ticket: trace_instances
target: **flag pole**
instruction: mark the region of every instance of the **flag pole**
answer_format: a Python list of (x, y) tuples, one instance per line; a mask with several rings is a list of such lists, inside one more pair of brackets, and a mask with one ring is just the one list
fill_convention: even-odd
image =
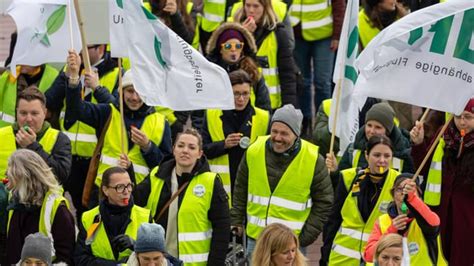
[(71, 49), (74, 49), (73, 31), (72, 24), (72, 14), (71, 10), (72, 6), (71, 0), (69, 0), (68, 3), (67, 9), (68, 11), (68, 21), (69, 27), (70, 41), (70, 45)]
[(79, 0), (74, 0), (75, 9), (78, 22), (81, 36), (82, 46), (83, 46), (82, 53), (84, 68), (86, 72), (91, 72), (91, 67), (90, 60), (87, 47), (87, 43), (85, 33), (83, 20), (81, 14), (79, 2)]
[(431, 109), (429, 108), (427, 108), (424, 112), (419, 122), (423, 123)]
[(343, 81), (342, 77), (338, 80), (338, 84), (336, 88), (336, 106), (332, 127), (331, 137), (330, 142), (329, 153), (332, 154), (333, 152), (334, 145), (335, 139), (335, 134), (336, 130), (337, 120), (339, 113), (340, 98), (341, 92), (341, 84)]
[(124, 112), (123, 97), (122, 76), (122, 61), (120, 57), (118, 59), (119, 74), (118, 77), (118, 82), (119, 102), (120, 116), (121, 126), (120, 135), (121, 149), (121, 153), (124, 154), (125, 152), (125, 133)]
[(418, 168), (413, 177), (412, 180), (415, 181), (422, 169), (433, 152), (439, 141), (441, 137), (447, 128), (448, 124), (449, 125), (453, 118), (453, 115), (451, 114), (450, 113), (449, 117), (444, 125), (436, 137), (435, 141), (432, 144), (425, 157)]

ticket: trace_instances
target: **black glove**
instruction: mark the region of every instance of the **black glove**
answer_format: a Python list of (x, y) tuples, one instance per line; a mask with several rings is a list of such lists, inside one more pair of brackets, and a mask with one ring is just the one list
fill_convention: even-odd
[(134, 246), (135, 242), (132, 238), (127, 235), (123, 234), (119, 235), (118, 235), (113, 239), (111, 244), (113, 249), (117, 252), (122, 252), (127, 249), (134, 250)]

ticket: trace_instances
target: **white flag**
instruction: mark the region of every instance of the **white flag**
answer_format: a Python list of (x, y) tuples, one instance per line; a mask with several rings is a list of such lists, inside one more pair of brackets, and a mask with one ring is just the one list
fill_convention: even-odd
[(356, 93), (368, 96), (412, 104), (451, 113), (460, 114), (470, 98), (474, 96), (474, 48), (473, 44), (474, 20), (474, 0), (451, 0), (444, 3), (428, 7), (407, 15), (384, 30), (376, 36), (359, 56), (356, 63), (360, 73), (356, 86)]
[(193, 48), (152, 14), (142, 6), (139, 0), (124, 1), (125, 24), (127, 35), (128, 53), (130, 60), (134, 86), (144, 102), (151, 106), (162, 106), (177, 110), (191, 110), (212, 108), (217, 109), (235, 109), (232, 87), (227, 72), (219, 66), (210, 62), (201, 54)]
[[(18, 35), (10, 67), (12, 74), (16, 77), (16, 65), (22, 64), (26, 65), (37, 66), (46, 63), (65, 63), (68, 53), (68, 49), (73, 48), (79, 52), (82, 48), (79, 29), (73, 5), (70, 5), (70, 0), (15, 0), (9, 8), (8, 13), (16, 23)], [(71, 19), (68, 18), (68, 7), (71, 7)], [(72, 33), (70, 31), (69, 22), (72, 21)], [(71, 45), (71, 33), (73, 41), (75, 43)]]
[[(354, 65), (355, 60), (358, 52), (358, 27), (359, 0), (348, 1), (345, 13), (344, 21), (341, 34), (333, 77), (336, 87), (340, 86), (341, 91), (340, 93), (339, 108), (336, 126), (336, 134), (340, 141), (339, 143), (340, 151), (345, 151), (348, 145), (353, 142), (356, 134), (359, 128), (359, 100), (355, 99), (353, 94), (358, 72)], [(334, 117), (336, 113), (337, 90), (334, 90), (329, 118), (329, 130), (332, 132)]]
[(124, 19), (123, 0), (108, 0), (109, 11), (109, 15), (108, 19), (110, 36), (110, 45), (111, 55), (118, 58), (121, 57), (128, 57), (128, 48), (126, 44), (128, 40), (126, 31), (124, 23)]

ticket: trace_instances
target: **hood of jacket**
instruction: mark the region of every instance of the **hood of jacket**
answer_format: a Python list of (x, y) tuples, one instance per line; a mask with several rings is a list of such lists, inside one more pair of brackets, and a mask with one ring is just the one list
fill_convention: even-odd
[[(395, 125), (390, 135), (388, 136), (392, 143), (393, 147), (393, 152), (395, 157), (400, 157), (400, 154), (410, 153), (411, 146), (410, 141), (409, 133), (407, 130), (399, 128)], [(367, 145), (368, 140), (365, 135), (365, 125), (360, 128), (356, 135), (354, 142), (354, 149), (365, 150)]]
[(225, 31), (229, 29), (233, 29), (238, 31), (245, 37), (244, 44), (243, 54), (251, 56), (257, 54), (257, 47), (253, 35), (245, 28), (241, 24), (233, 22), (225, 22), (218, 28), (213, 32), (207, 44), (206, 49), (206, 53), (211, 57), (220, 57), (220, 48), (216, 47), (219, 36)]

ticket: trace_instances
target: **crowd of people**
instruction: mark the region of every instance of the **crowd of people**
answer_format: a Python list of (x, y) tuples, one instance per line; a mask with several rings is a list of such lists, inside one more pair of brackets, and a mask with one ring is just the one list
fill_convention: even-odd
[[(331, 108), (332, 76), (346, 4), (345, 0), (260, 0), (226, 1), (148, 0), (144, 5), (182, 38), (202, 52), (208, 60), (228, 71), (236, 109), (174, 111), (164, 107), (147, 105), (135, 89), (129, 61), (112, 58), (106, 44), (87, 44), (92, 71), (85, 71), (81, 51), (69, 50), (64, 67), (60, 70), (48, 65), (18, 67), (18, 77), (5, 68), (0, 79), (0, 265), (39, 265), (231, 265), (228, 257), (240, 244), (231, 244), (230, 239), (235, 236), (246, 249), (240, 258), (255, 266), (308, 265), (307, 248), (322, 236), (320, 265), (401, 265), (404, 261), (416, 265), (474, 265), (474, 217), (471, 206), (474, 200), (474, 98), (469, 100), (460, 116), (433, 111), (421, 122), (422, 107), (370, 98), (359, 113), (361, 125), (352, 144), (342, 150), (337, 139), (331, 151), (328, 120)], [(363, 0), (359, 16), (359, 42), (362, 49), (382, 30), (401, 17), (440, 1)], [(13, 34), (10, 55), (5, 66), (9, 65), (16, 38)], [(446, 122), (447, 126), (439, 141), (436, 137)], [(434, 151), (425, 164), (424, 159), (434, 144)], [(413, 174), (423, 164), (419, 176)]]

